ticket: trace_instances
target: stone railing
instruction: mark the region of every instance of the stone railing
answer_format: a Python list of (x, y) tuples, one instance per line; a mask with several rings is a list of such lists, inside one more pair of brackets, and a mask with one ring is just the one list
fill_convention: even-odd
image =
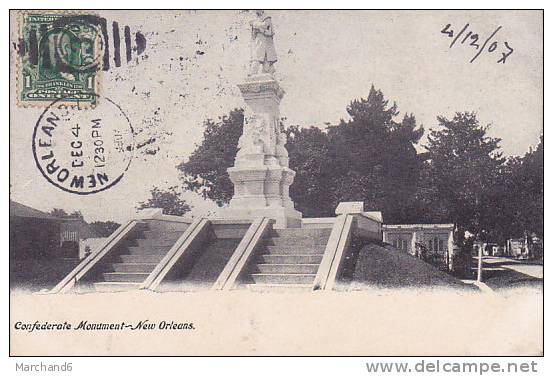
[(67, 292), (72, 289), (75, 284), (85, 276), (96, 265), (103, 259), (114, 249), (123, 242), (139, 222), (136, 220), (132, 220), (121, 226), (109, 236), (99, 250), (86, 258), (80, 263), (61, 281), (49, 292), (52, 293), (62, 293)]
[[(313, 290), (332, 290), (336, 282), (340, 275), (345, 257), (349, 249), (351, 241), (354, 236), (362, 238), (368, 241), (382, 241), (382, 217), (380, 212), (363, 212), (363, 202), (345, 202), (338, 205), (336, 211), (337, 217), (333, 219), (332, 230), (324, 252), (323, 257), (313, 284)], [(315, 221), (314, 226), (322, 224)]]
[(230, 290), (235, 286), (241, 275), (246, 268), (256, 249), (272, 226), (272, 220), (265, 217), (260, 217), (254, 220), (221, 273), (212, 288), (216, 290)]
[(179, 238), (142, 284), (139, 289), (146, 289), (155, 290), (167, 275), (177, 263), (180, 260), (187, 254), (191, 253), (200, 245), (204, 242), (207, 236), (207, 230), (209, 226), (209, 220), (203, 217), (197, 217), (190, 225)]

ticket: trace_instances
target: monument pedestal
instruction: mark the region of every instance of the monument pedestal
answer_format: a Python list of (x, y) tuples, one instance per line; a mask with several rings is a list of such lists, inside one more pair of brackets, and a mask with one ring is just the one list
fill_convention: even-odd
[(288, 194), (288, 188), (293, 180), (294, 172), (287, 167), (272, 165), (264, 165), (266, 166), (250, 167), (237, 166), (228, 169), (229, 175), (234, 184), (234, 195), (228, 207), (223, 212), (225, 217), (248, 218), (263, 216), (276, 220), (274, 228), (301, 227), (302, 214), (294, 209), (294, 205)]
[(243, 133), (239, 140), (238, 151), (234, 166), (227, 170), (234, 185), (234, 194), (228, 208), (224, 209), (221, 214), (225, 218), (252, 219), (256, 217), (263, 216), (275, 219), (275, 228), (300, 227), (302, 214), (294, 209), (294, 205), (289, 196), (289, 187), (293, 181), (295, 172), (288, 167), (288, 154), (285, 147), (286, 137), (280, 130), (279, 104), (284, 92), (271, 74), (261, 74), (248, 77), (245, 83), (238, 85), (247, 105), (245, 112)]

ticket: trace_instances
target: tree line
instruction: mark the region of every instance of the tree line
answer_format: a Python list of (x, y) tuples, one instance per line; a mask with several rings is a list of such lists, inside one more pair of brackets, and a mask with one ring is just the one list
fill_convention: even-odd
[[(429, 132), (427, 143), (419, 145), (425, 130), (412, 113), (400, 115), (397, 105), (388, 101), (381, 92), (372, 86), (367, 97), (354, 100), (347, 106), (348, 119), (322, 129), (317, 127), (282, 126), (287, 135), (290, 166), (297, 173), (289, 195), (305, 217), (332, 216), (338, 203), (342, 201), (363, 201), (367, 210), (380, 210), (386, 224), (411, 223), (455, 223), (460, 239), (467, 231), (489, 241), (502, 243), (508, 238), (521, 236), (526, 232), (532, 232), (543, 238), (543, 138), (523, 156), (504, 157), (499, 146), (500, 139), (488, 136), (489, 125), (481, 125), (475, 112), (458, 112), (450, 119), (443, 116), (437, 116), (437, 128)], [(221, 206), (229, 202), (233, 193), (233, 187), (226, 170), (233, 165), (243, 124), (243, 109), (236, 109), (216, 120), (205, 120), (202, 142), (196, 146), (189, 159), (177, 165), (183, 184), (183, 189), (197, 193)], [(155, 187), (150, 199), (139, 204), (139, 208), (162, 206), (166, 213), (181, 215), (191, 209), (174, 186), (165, 192)], [(425, 150), (417, 153), (417, 147)]]

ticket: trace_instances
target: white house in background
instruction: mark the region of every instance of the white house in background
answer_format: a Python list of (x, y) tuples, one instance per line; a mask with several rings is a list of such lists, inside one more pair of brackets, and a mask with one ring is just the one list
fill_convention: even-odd
[(383, 237), (383, 242), (389, 243), (398, 249), (414, 255), (416, 254), (416, 244), (418, 243), (424, 246), (431, 253), (441, 255), (447, 264), (449, 269), (451, 269), (454, 244), (453, 238), (454, 224), (399, 224), (395, 225), (382, 225)]

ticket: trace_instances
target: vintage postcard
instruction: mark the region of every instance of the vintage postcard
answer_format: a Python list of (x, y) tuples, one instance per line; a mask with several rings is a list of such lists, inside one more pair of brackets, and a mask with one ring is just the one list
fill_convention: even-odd
[(14, 356), (333, 355), (347, 356), (468, 355), (543, 356), (544, 149), (544, 17), (540, 10), (59, 10), (10, 10), (10, 125), (9, 269), (10, 277), (10, 355)]

